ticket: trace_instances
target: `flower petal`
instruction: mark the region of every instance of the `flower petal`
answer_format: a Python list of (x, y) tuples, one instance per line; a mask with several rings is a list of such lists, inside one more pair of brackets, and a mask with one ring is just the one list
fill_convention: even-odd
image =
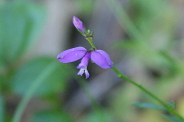
[(65, 51), (61, 53), (57, 56), (58, 60), (63, 63), (68, 63), (76, 61), (80, 59), (86, 54), (87, 50), (83, 47), (75, 47), (77, 48), (72, 48)]
[(83, 68), (87, 68), (89, 59), (90, 59), (91, 53), (89, 52), (88, 51), (82, 59), (81, 62), (77, 67), (78, 69)]
[(85, 71), (85, 69), (80, 69), (77, 75), (78, 75), (82, 76)]
[(92, 61), (98, 65), (99, 66), (105, 69), (110, 68), (112, 67), (113, 63), (110, 58), (110, 57), (105, 51), (101, 50), (95, 50), (97, 51), (92, 51), (91, 53), (91, 57)]
[(76, 74), (82, 76), (85, 72), (86, 79), (88, 79), (90, 75), (87, 69), (85, 68), (81, 68), (78, 73), (79, 74)]
[(87, 69), (86, 68), (85, 73), (86, 79), (88, 79), (90, 75)]

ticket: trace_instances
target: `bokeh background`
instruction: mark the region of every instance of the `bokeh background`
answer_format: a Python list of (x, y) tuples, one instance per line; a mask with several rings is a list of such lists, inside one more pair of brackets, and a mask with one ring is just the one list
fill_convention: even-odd
[(91, 75), (90, 79), (76, 75), (78, 71), (76, 67), (80, 61), (68, 64), (63, 64), (57, 61), (56, 56), (64, 50), (78, 46), (83, 46), (86, 48), (90, 48), (89, 44), (75, 28), (72, 24), (72, 17), (77, 16), (83, 21), (86, 27), (94, 32), (94, 44), (100, 49), (102, 49), (109, 53), (115, 65), (123, 73), (144, 86), (160, 98), (167, 103), (174, 101), (177, 112), (184, 116), (184, 17), (184, 0), (1, 0), (0, 3), (0, 122), (11, 122), (14, 117), (18, 107), (21, 108), (20, 104), (26, 103), (23, 99), (28, 101), (24, 110), (22, 108), (21, 122), (120, 122), (169, 122), (169, 120), (162, 115), (165, 112), (152, 109), (145, 109), (139, 108), (133, 105), (134, 102), (147, 102), (160, 105), (156, 101), (151, 98), (134, 86), (121, 79), (118, 78), (111, 68), (105, 70), (92, 63), (89, 64), (88, 69)]

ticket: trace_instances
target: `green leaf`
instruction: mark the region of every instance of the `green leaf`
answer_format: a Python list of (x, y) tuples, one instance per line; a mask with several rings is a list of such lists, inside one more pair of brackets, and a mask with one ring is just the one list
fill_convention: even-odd
[[(78, 10), (82, 11), (79, 13), (87, 15), (95, 8), (93, 7), (94, 3), (93, 0), (77, 0), (76, 2), (75, 0), (75, 5), (79, 8), (81, 8)], [(85, 12), (84, 13), (84, 11), (85, 11)]]
[(72, 69), (73, 68), (69, 65), (60, 63), (56, 60), (52, 58), (48, 58), (40, 57), (42, 58), (38, 58), (31, 61), (26, 64), (19, 69), (18, 70), (12, 78), (12, 82), (11, 86), (13, 91), (14, 92), (20, 95), (24, 95), (27, 90), (27, 87), (31, 85), (39, 76), (50, 63), (55, 63), (57, 66), (55, 70), (51, 72), (48, 76), (45, 76), (45, 80), (41, 87), (36, 91), (36, 96), (48, 96), (57, 94), (59, 91), (64, 90), (67, 82), (70, 77)]
[(112, 113), (111, 113), (107, 110), (103, 110), (101, 108), (99, 112), (99, 110), (95, 110), (91, 112), (82, 118), (81, 122), (113, 122), (113, 120)]
[(181, 120), (175, 117), (170, 115), (164, 114), (164, 117), (170, 120), (172, 121), (170, 122), (183, 122), (183, 120)]
[(89, 113), (85, 116), (82, 118), (83, 119), (79, 121), (84, 122), (114, 122), (112, 115), (113, 114), (108, 111), (109, 110), (100, 109), (100, 114), (99, 112), (95, 112), (97, 111), (95, 110)]
[(65, 113), (59, 112), (55, 111), (57, 112), (47, 111), (43, 111), (45, 112), (40, 112), (36, 113), (33, 117), (33, 122), (73, 122), (69, 116)]
[(9, 2), (1, 7), (0, 10), (0, 55), (0, 59), (4, 59), (4, 61), (8, 61), (10, 62), (16, 59), (20, 56), (32, 45), (39, 33), (43, 24), (45, 17), (45, 13), (44, 9), (40, 6), (32, 3), (30, 2), (24, 2), (20, 1), (22, 2)]
[(2, 95), (0, 95), (0, 122), (4, 122), (4, 100)]
[(140, 103), (136, 102), (132, 105), (134, 105), (141, 108), (153, 109), (162, 110), (166, 111), (167, 110), (163, 107), (150, 103)]

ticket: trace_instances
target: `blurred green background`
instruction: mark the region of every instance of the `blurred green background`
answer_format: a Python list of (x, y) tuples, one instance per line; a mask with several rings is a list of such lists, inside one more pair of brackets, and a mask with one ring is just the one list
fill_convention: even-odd
[(10, 122), (19, 117), (21, 122), (168, 122), (169, 120), (163, 116), (163, 111), (139, 108), (133, 105), (134, 102), (141, 102), (159, 104), (140, 90), (123, 80), (118, 78), (114, 72), (110, 69), (104, 70), (94, 64), (90, 63), (88, 68), (91, 76), (87, 81), (85, 77), (77, 76), (77, 71), (76, 67), (80, 61), (69, 64), (61, 64), (56, 58), (59, 53), (69, 48), (79, 46), (90, 47), (86, 40), (77, 31), (72, 24), (72, 17), (77, 16), (83, 21), (86, 27), (94, 32), (94, 44), (100, 49), (102, 49), (109, 53), (114, 63), (122, 73), (141, 84), (167, 103), (174, 101), (177, 112), (184, 116), (184, 23), (184, 1), (180, 0), (82, 0), (1, 0), (0, 3), (0, 122)]

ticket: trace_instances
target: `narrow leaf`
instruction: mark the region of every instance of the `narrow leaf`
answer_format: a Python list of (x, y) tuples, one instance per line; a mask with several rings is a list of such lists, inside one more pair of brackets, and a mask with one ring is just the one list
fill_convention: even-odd
[(45, 67), (46, 67), (52, 62), (54, 62), (57, 66), (49, 75), (45, 76), (46, 78), (44, 79), (46, 79), (44, 83), (37, 91), (35, 95), (36, 96), (48, 96), (57, 94), (59, 91), (63, 91), (69, 78), (71, 78), (70, 72), (68, 71), (72, 71), (71, 67), (70, 66), (72, 65), (65, 65), (52, 58), (42, 57), (41, 57), (30, 61), (17, 70), (12, 78), (11, 88), (13, 91), (14, 92), (20, 95), (24, 95), (26, 93), (27, 89), (28, 88), (24, 86), (30, 86), (34, 80), (35, 81), (44, 71)]
[(0, 7), (0, 55), (0, 59), (4, 59), (6, 61), (12, 61), (16, 59), (24, 53), (36, 39), (40, 31), (44, 21), (45, 15), (44, 9), (40, 6), (27, 1), (25, 2), (22, 1), (18, 2), (8, 2)]
[(160, 106), (150, 103), (140, 103), (136, 102), (132, 105), (134, 105), (141, 108), (154, 109), (166, 111), (166, 109), (164, 107)]
[(175, 117), (170, 115), (164, 114), (164, 117), (170, 120), (172, 121), (170, 122), (183, 122), (183, 120), (181, 120)]
[(65, 113), (61, 112), (56, 112), (58, 111), (54, 112), (56, 111), (45, 111), (41, 112), (36, 112), (38, 113), (34, 114), (33, 119), (34, 122), (73, 122), (73, 120), (71, 120), (71, 117)]

